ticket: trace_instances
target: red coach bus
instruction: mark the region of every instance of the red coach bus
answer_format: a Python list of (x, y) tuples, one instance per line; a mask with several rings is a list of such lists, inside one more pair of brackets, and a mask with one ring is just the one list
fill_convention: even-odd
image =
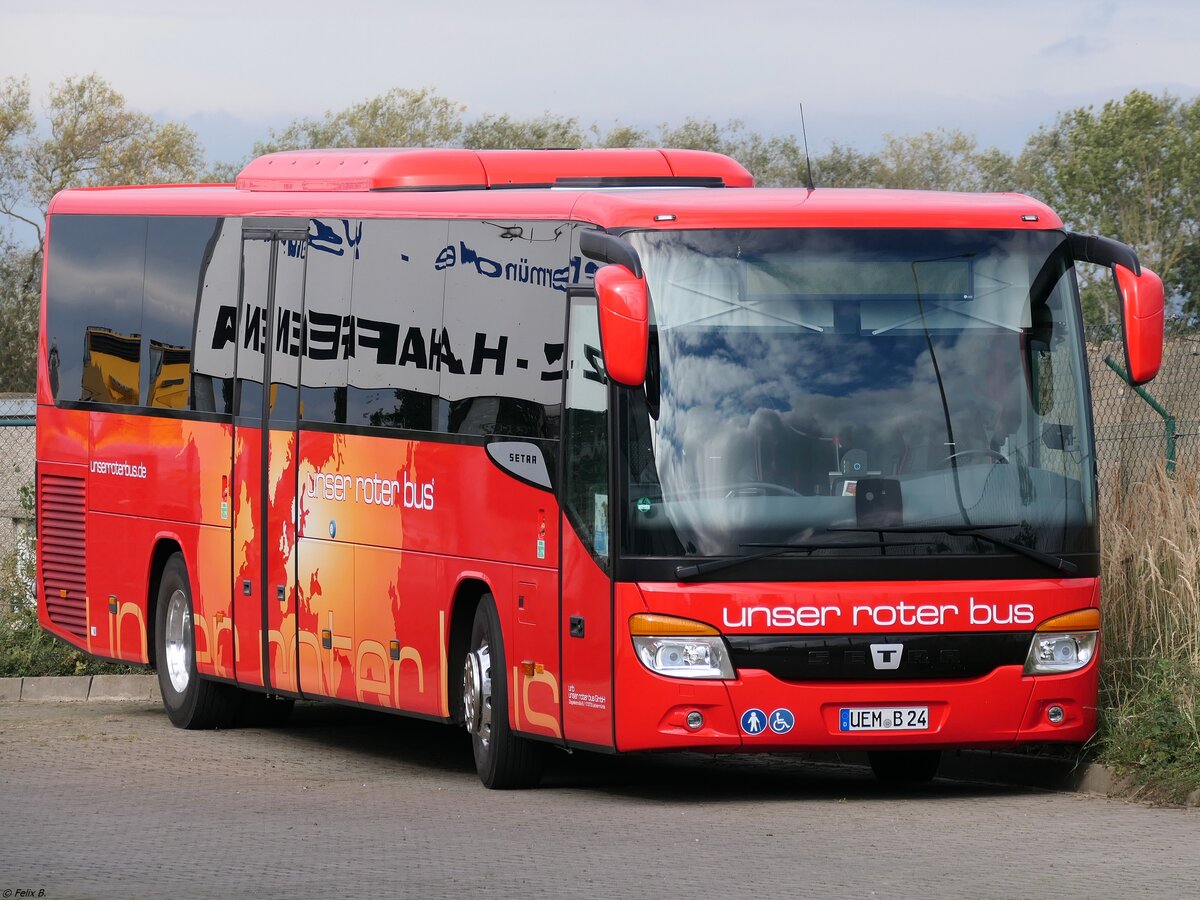
[(1095, 730), (1100, 617), (1096, 466), (1074, 261), (1111, 267), (1121, 304), (1129, 373), (1139, 383), (1155, 376), (1162, 353), (1163, 283), (1119, 242), (1069, 233), (1052, 210), (1027, 196), (753, 188), (749, 173), (725, 156), (676, 150), (569, 151), (348, 150), (272, 154), (250, 163), (234, 184), (64, 191), (50, 205), (39, 355), (37, 460), (39, 613), (43, 628), (98, 657), (155, 666), (171, 722), (188, 729), (283, 718), (295, 698), (329, 699), (467, 726), (482, 782), (496, 788), (536, 784), (546, 749), (735, 751), (866, 750), (881, 778), (930, 779), (942, 749), (1083, 741)]

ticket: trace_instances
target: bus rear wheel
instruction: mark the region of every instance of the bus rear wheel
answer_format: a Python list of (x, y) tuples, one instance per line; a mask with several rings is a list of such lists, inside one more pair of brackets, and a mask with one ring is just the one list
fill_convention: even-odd
[(485, 594), (476, 610), (467, 651), (463, 661), (463, 714), (467, 730), (471, 737), (476, 768), (483, 785), (493, 789), (533, 788), (539, 782), (544, 762), (545, 746), (513, 734), (508, 721), (508, 684), (500, 624), (493, 597)]
[(187, 729), (199, 729), (230, 726), (235, 720), (238, 706), (236, 688), (206, 680), (199, 676), (196, 668), (195, 631), (189, 578), (182, 554), (176, 553), (168, 560), (159, 583), (155, 619), (155, 642), (157, 671), (163, 703), (169, 718), (175, 726)]
[(903, 750), (901, 751), (874, 751), (868, 753), (869, 762), (875, 776), (880, 782), (890, 784), (908, 784), (927, 783), (935, 777), (941, 761), (941, 750)]

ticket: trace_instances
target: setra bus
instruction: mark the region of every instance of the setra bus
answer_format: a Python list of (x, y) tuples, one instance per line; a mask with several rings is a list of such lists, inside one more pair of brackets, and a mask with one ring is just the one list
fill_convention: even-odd
[(1139, 384), (1156, 374), (1162, 349), (1163, 283), (1122, 243), (1068, 232), (1052, 209), (1024, 195), (762, 188), (731, 158), (681, 150), (477, 151), (376, 149), (281, 152), (251, 161), (233, 184), (66, 190), (49, 207), (38, 367), (37, 491), (39, 619), (46, 630), (98, 657), (154, 666), (170, 721), (187, 729), (283, 719), (295, 698), (322, 698), (467, 726), (481, 780), (495, 789), (536, 784), (546, 749), (731, 751), (864, 750), (883, 779), (933, 778), (941, 749), (1084, 741), (1095, 731), (1100, 617), (1096, 467), (1075, 261), (1110, 267), (1121, 303), (1128, 371)]

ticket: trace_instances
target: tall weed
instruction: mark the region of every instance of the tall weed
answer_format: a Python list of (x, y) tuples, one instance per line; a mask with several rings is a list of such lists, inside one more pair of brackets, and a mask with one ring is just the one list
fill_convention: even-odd
[(1154, 799), (1179, 802), (1200, 785), (1200, 485), (1192, 472), (1170, 478), (1161, 468), (1146, 481), (1125, 487), (1111, 484), (1103, 521), (1102, 560), (1104, 617), (1101, 683), (1101, 742), (1103, 758), (1131, 776), (1141, 793)]

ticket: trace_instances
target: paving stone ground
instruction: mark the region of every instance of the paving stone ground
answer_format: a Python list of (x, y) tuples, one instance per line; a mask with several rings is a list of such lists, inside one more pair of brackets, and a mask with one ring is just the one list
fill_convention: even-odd
[(0, 703), (0, 900), (23, 896), (68, 897), (638, 897), (1185, 897), (1200, 892), (1200, 810), (1157, 809), (1095, 797), (944, 781), (922, 790), (885, 790), (864, 772), (787, 758), (607, 757), (558, 754), (541, 790), (495, 793), (480, 787), (463, 732), (427, 723), (317, 704), (300, 706), (288, 728), (197, 732), (175, 730), (154, 703)]

